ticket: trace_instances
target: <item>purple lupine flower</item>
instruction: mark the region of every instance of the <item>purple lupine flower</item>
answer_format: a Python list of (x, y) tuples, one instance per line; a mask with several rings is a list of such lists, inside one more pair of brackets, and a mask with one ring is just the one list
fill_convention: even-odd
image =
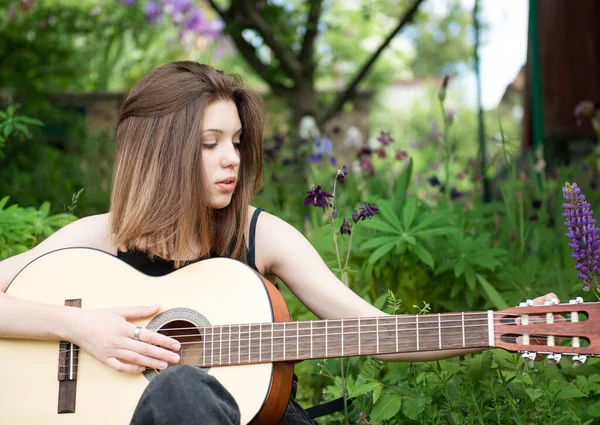
[(390, 132), (387, 132), (381, 131), (381, 133), (379, 137), (376, 139), (384, 146), (386, 146), (392, 143), (395, 139), (390, 136)]
[(144, 13), (146, 21), (150, 23), (157, 23), (161, 16), (161, 6), (156, 2), (152, 1), (147, 3), (144, 7)]
[(193, 10), (193, 4), (192, 0), (164, 0), (165, 12), (171, 15), (185, 15)]
[(213, 38), (219, 35), (219, 33), (224, 29), (224, 24), (221, 20), (216, 20), (212, 21), (206, 18), (204, 11), (200, 9), (196, 9), (191, 12), (189, 20), (185, 23), (184, 30), (208, 37)]
[(576, 260), (576, 264), (575, 268), (578, 272), (577, 276), (581, 279), (584, 285), (584, 291), (589, 291), (592, 279), (597, 278), (600, 274), (600, 241), (598, 237), (598, 230), (590, 205), (586, 200), (576, 183), (571, 184), (567, 182), (563, 188), (563, 197), (567, 202), (563, 204), (564, 211), (563, 215), (567, 220), (565, 223), (569, 231), (566, 235), (570, 240), (569, 246), (572, 250), (572, 257)]
[(309, 191), (303, 193), (308, 195), (303, 202), (303, 206), (314, 205), (315, 207), (319, 207), (326, 208), (330, 205), (327, 198), (331, 198), (334, 196), (330, 193), (326, 192), (322, 192), (320, 185), (316, 185)]
[(347, 218), (344, 218), (343, 222), (340, 228), (340, 234), (344, 235), (348, 235), (351, 234), (352, 230), (352, 228), (350, 222)]
[(348, 174), (348, 170), (346, 165), (343, 165), (342, 167), (338, 169), (336, 174), (336, 178), (338, 182), (343, 183), (344, 181), (345, 176), (349, 175)]

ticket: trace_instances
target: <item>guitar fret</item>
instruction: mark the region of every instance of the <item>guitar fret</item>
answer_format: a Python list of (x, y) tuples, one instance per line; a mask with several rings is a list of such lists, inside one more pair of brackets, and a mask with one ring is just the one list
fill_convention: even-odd
[(465, 340), (465, 325), (464, 312), (461, 313), (462, 331), (462, 343), (463, 349), (466, 345)]
[(379, 316), (377, 316), (376, 319), (376, 353), (379, 353)]
[(340, 326), (341, 330), (341, 355), (343, 358), (344, 354), (344, 320), (342, 317)]
[(220, 328), (219, 333), (220, 340), (219, 338), (219, 365), (223, 364), (222, 363), (222, 331), (223, 327), (221, 324)]
[(416, 350), (419, 351), (419, 316), (415, 316), (416, 320), (416, 344), (417, 346)]
[(213, 358), (214, 346), (214, 326), (212, 326), (211, 329), (211, 366), (215, 365), (214, 364)]
[(441, 326), (441, 315), (442, 314), (438, 313), (438, 333), (439, 349), (443, 348), (442, 347), (442, 343)]

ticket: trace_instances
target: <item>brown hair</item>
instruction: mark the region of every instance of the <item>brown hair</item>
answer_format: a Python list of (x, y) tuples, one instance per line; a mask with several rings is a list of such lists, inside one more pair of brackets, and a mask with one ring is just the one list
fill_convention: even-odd
[[(244, 87), (239, 77), (218, 71), (210, 66), (188, 61), (168, 63), (148, 73), (137, 82), (124, 100), (116, 134), (116, 153), (111, 201), (110, 233), (112, 241), (121, 251), (133, 248), (143, 249), (151, 255), (175, 260), (178, 267), (185, 261), (216, 255), (233, 257), (245, 261), (247, 254), (243, 236), (247, 221), (247, 208), (253, 196), (262, 187), (262, 135), (264, 120), (263, 102), (258, 94)], [(236, 104), (242, 125), (239, 178), (231, 203), (220, 211), (208, 207), (202, 164), (202, 119), (206, 106), (217, 100), (231, 100)]]

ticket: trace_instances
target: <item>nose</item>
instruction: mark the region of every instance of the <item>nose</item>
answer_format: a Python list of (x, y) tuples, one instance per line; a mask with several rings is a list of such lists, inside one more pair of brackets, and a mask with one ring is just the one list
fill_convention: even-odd
[(223, 167), (235, 167), (239, 166), (240, 162), (239, 152), (235, 147), (233, 143), (228, 143), (225, 148), (221, 159), (221, 163)]

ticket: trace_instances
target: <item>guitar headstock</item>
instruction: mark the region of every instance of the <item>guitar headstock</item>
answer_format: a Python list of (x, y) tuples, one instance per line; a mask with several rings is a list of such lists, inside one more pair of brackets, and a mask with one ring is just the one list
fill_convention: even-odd
[(529, 360), (535, 359), (536, 355), (546, 355), (549, 363), (557, 363), (563, 355), (572, 357), (576, 365), (584, 363), (588, 357), (600, 356), (600, 302), (586, 303), (579, 297), (566, 303), (559, 304), (557, 300), (547, 301), (544, 305), (534, 306), (531, 300), (520, 304), (519, 306), (502, 310), (495, 313), (495, 345), (506, 350), (521, 353), (523, 357)]

